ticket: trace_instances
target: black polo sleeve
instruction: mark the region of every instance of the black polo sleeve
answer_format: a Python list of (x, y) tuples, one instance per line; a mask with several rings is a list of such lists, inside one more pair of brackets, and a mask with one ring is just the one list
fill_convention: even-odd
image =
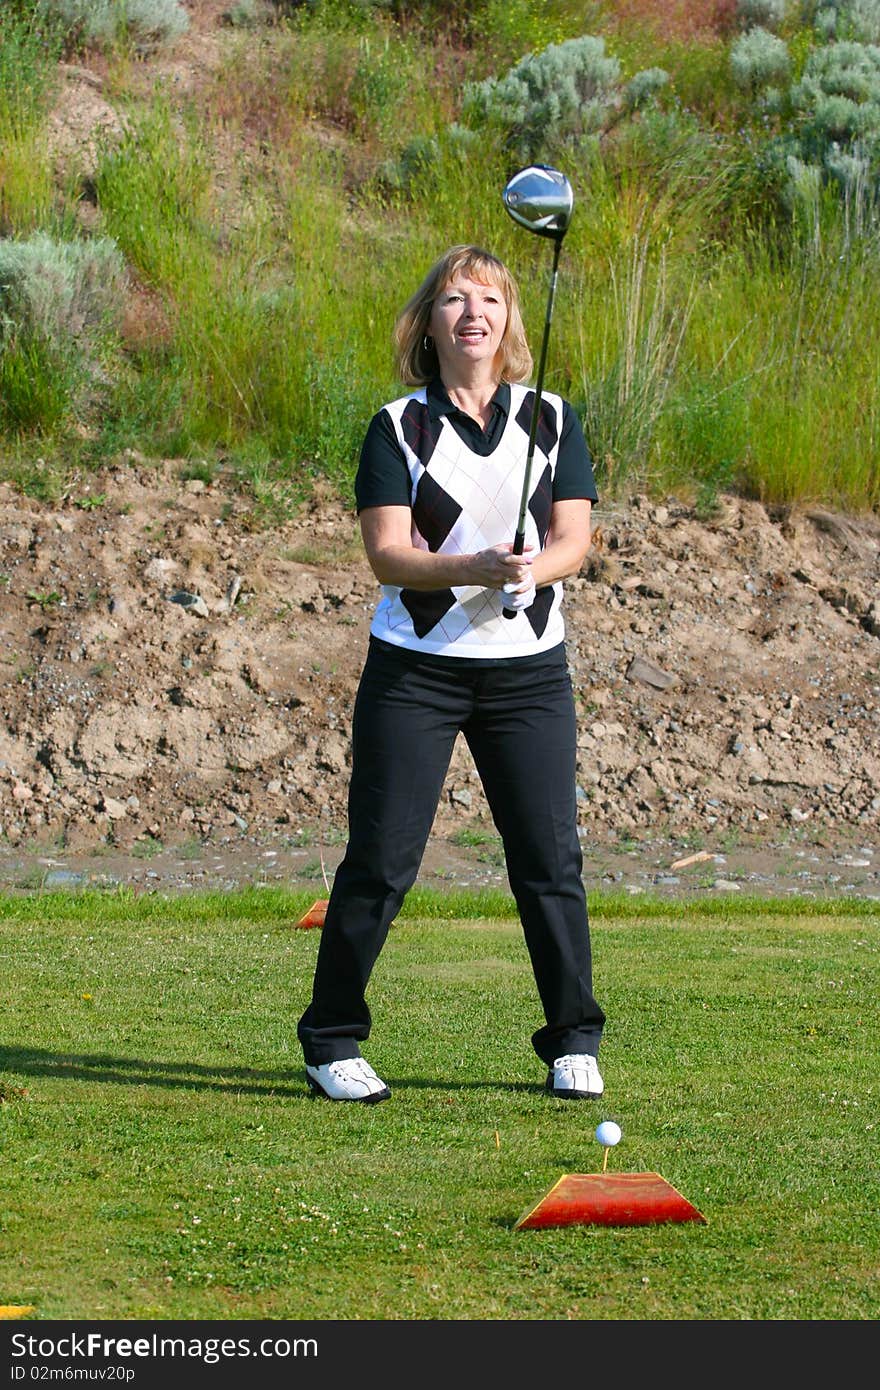
[(568, 402), (564, 400), (562, 427), (552, 493), (553, 501), (587, 498), (593, 502), (599, 501), (595, 482), (590, 451), (585, 439), (580, 421), (574, 409)]
[(391, 418), (386, 410), (382, 409), (371, 420), (364, 439), (354, 485), (357, 511), (376, 506), (411, 505), (411, 480), (404, 455), (396, 436)]

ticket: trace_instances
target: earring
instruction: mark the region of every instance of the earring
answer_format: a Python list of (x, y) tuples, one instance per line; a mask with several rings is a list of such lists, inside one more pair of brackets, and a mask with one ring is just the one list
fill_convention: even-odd
[(434, 346), (434, 342), (431, 336), (426, 334), (423, 338), (423, 349), (425, 353), (430, 353)]

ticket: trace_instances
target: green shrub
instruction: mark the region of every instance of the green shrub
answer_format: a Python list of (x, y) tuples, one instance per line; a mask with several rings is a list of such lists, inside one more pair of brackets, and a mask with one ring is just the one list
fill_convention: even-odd
[(116, 244), (104, 238), (91, 242), (59, 242), (41, 232), (24, 241), (0, 241), (0, 382), (3, 405), (1, 418), (6, 430), (54, 429), (68, 409), (79, 403), (98, 375), (104, 340), (122, 313), (125, 272)]
[(876, 209), (876, 181), (872, 174), (871, 161), (854, 147), (852, 151), (834, 150), (826, 157), (826, 169), (838, 187), (843, 203), (845, 225), (848, 238), (863, 238), (873, 235), (877, 230)]
[(548, 46), (542, 53), (528, 54), (502, 78), (490, 77), (481, 82), (466, 84), (463, 96), (462, 114), (466, 124), (482, 126), (499, 133), (509, 148), (525, 161), (539, 157), (555, 144), (592, 138), (615, 120), (649, 101), (666, 81), (666, 73), (654, 68), (634, 76), (627, 85), (622, 82), (620, 60), (606, 54), (603, 37), (587, 35)]
[(231, 27), (249, 29), (262, 27), (270, 23), (276, 15), (270, 0), (236, 0), (224, 14), (223, 18), (224, 22)]
[(788, 7), (787, 0), (736, 0), (736, 18), (742, 28), (760, 26), (767, 30), (776, 31), (784, 21)]
[(880, 0), (822, 0), (817, 10), (815, 18), (817, 27), (826, 37), (838, 40), (851, 40), (871, 44), (880, 43)]
[[(744, 34), (731, 49), (731, 67), (740, 88), (749, 89), (764, 115), (776, 118), (769, 139), (756, 121), (756, 166), (765, 175), (769, 212), (773, 198), (792, 215), (799, 234), (808, 229), (811, 236), (817, 235), (820, 196), (826, 189), (840, 195), (837, 215), (842, 207), (848, 234), (862, 236), (871, 232), (880, 184), (880, 46), (850, 40), (820, 44), (805, 49), (801, 78), (784, 88), (767, 85), (779, 82), (790, 56), (783, 41), (757, 28)], [(821, 217), (835, 216), (833, 199), (822, 203)]]
[(837, 156), (841, 150), (867, 157), (875, 172), (880, 168), (880, 47), (852, 42), (842, 42), (815, 49), (808, 59), (801, 82), (792, 89), (791, 100), (798, 117), (797, 130), (800, 156), (808, 162), (827, 167), (828, 160)]
[(629, 114), (646, 107), (669, 81), (669, 74), (658, 66), (639, 71), (624, 87), (622, 97), (624, 110)]
[(443, 177), (449, 161), (461, 161), (480, 150), (479, 134), (454, 123), (438, 134), (419, 136), (410, 141), (398, 156), (383, 162), (378, 171), (377, 180), (381, 188), (389, 193), (398, 192), (408, 196), (418, 191), (424, 193), (435, 187)]
[(59, 242), (42, 232), (25, 241), (0, 241), (0, 312), (3, 332), (10, 327), (24, 327), (60, 349), (67, 343), (85, 341), (102, 331), (122, 313), (125, 277), (124, 266), (117, 245), (106, 238), (77, 242)]
[(69, 44), (73, 46), (111, 47), (119, 43), (130, 43), (137, 51), (150, 51), (172, 42), (189, 28), (189, 19), (185, 8), (176, 0), (41, 0), (43, 10), (52, 18), (61, 23), (66, 31)]
[(786, 43), (776, 35), (757, 25), (741, 35), (732, 46), (730, 57), (731, 73), (736, 84), (740, 89), (756, 94), (765, 88), (786, 82), (790, 74), (791, 61)]

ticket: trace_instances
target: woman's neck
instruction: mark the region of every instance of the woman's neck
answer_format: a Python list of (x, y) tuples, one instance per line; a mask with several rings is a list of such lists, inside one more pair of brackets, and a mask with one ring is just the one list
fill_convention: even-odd
[(486, 425), (491, 415), (491, 402), (498, 388), (498, 382), (492, 378), (476, 382), (443, 383), (448, 395), (453, 404), (465, 413), (478, 420), (482, 426)]

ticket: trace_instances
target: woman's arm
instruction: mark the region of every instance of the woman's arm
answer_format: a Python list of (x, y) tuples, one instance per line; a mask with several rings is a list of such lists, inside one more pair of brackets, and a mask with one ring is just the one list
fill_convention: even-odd
[[(531, 571), (531, 553), (529, 548), (522, 557), (510, 554), (512, 544), (495, 546), (473, 554), (457, 555), (433, 553), (413, 545), (411, 534), (412, 515), (408, 506), (377, 506), (364, 508), (360, 514), (361, 533), (368, 560), (379, 583), (425, 591), (449, 587), (479, 586), (500, 589), (506, 584), (523, 582)], [(553, 510), (555, 516), (556, 507), (570, 506), (570, 503), (557, 503)]]
[(557, 501), (552, 505), (550, 525), (545, 548), (534, 559), (531, 570), (536, 586), (540, 587), (577, 574), (590, 547), (591, 537), (591, 500), (578, 498)]

